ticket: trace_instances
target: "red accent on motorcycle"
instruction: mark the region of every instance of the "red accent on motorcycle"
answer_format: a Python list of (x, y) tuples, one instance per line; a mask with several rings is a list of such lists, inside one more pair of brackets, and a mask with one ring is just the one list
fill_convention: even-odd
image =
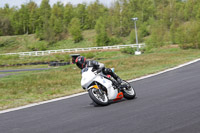
[(124, 96), (122, 92), (120, 92), (120, 94), (119, 92), (116, 98), (117, 99), (112, 100), (114, 101), (117, 101), (122, 99)]
[(111, 78), (111, 75), (107, 75), (108, 78)]

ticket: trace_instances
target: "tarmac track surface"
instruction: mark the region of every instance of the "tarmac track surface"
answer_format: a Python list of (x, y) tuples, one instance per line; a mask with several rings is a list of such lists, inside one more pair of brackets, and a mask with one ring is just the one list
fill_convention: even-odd
[(137, 98), (133, 100), (122, 100), (105, 107), (95, 106), (87, 94), (72, 98), (54, 102), (36, 106), (16, 111), (0, 114), (0, 133), (103, 133), (122, 133), (120, 132), (129, 133), (200, 133), (200, 62), (198, 62), (157, 76), (133, 82), (132, 82), (137, 94)]

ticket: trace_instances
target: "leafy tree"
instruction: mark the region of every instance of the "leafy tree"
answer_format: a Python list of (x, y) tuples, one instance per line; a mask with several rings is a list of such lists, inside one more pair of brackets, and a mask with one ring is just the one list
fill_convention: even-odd
[(39, 24), (36, 30), (37, 36), (41, 39), (45, 39), (45, 35), (44, 37), (45, 32), (48, 32), (48, 28), (50, 24), (49, 25), (49, 21), (51, 14), (51, 8), (49, 2), (49, 0), (42, 0), (42, 1), (37, 13), (38, 13), (39, 16), (38, 21)]
[(134, 25), (132, 20), (130, 19), (137, 16), (134, 16), (132, 11), (130, 7), (131, 6), (127, 0), (123, 0), (122, 2), (121, 17), (122, 15), (121, 20), (120, 35), (121, 36), (128, 36), (130, 34), (131, 30), (132, 29)]
[(96, 38), (96, 42), (98, 46), (102, 46), (110, 44), (109, 43), (109, 38), (107, 34), (106, 29), (105, 22), (103, 17), (100, 17), (97, 21), (96, 25), (95, 26), (96, 34), (97, 32)]
[(130, 43), (135, 44), (136, 42), (135, 34), (135, 30), (132, 30), (130, 34)]
[(74, 42), (76, 43), (80, 42), (83, 38), (81, 28), (80, 20), (77, 18), (73, 18), (70, 23), (68, 28), (70, 33), (73, 38)]
[(38, 25), (37, 21), (38, 17), (37, 12), (38, 8), (36, 3), (32, 1), (30, 1), (27, 6), (28, 8), (29, 18), (28, 22), (29, 20), (28, 25), (29, 29), (29, 33), (35, 33), (36, 29)]
[(13, 33), (13, 29), (11, 19), (11, 17), (14, 11), (14, 8), (10, 8), (8, 4), (6, 4), (4, 8), (0, 9), (0, 35), (12, 35)]
[(64, 14), (63, 14), (64, 12), (64, 8), (63, 4), (59, 3), (61, 2), (56, 2), (58, 3), (54, 4), (52, 9), (51, 12), (50, 24), (53, 29), (53, 32), (54, 30), (55, 34), (59, 34), (63, 32), (63, 22)]
[(76, 15), (75, 16), (80, 20), (81, 24), (81, 28), (84, 29), (88, 29), (89, 28), (87, 24), (88, 19), (87, 16), (88, 15), (87, 10), (86, 4), (78, 4), (78, 5), (75, 9)]
[(200, 28), (199, 29), (200, 13), (200, 0), (117, 0), (108, 8), (101, 4), (98, 0), (88, 5), (84, 3), (74, 6), (69, 3), (64, 6), (61, 2), (58, 2), (51, 7), (48, 0), (42, 0), (42, 1), (39, 7), (35, 2), (31, 1), (26, 4), (23, 4), (19, 7), (9, 7), (8, 3), (4, 7), (0, 8), (0, 35), (11, 35), (30, 34), (35, 33), (41, 40), (45, 40), (51, 43), (61, 39), (64, 34), (69, 31), (72, 36), (74, 41), (78, 42), (83, 39), (81, 34), (82, 30), (91, 29), (95, 29), (97, 33), (96, 40), (97, 45), (109, 45), (119, 43), (125, 37), (131, 36), (130, 41), (135, 43), (134, 23), (130, 18), (138, 17), (137, 25), (139, 42), (145, 41), (152, 47), (159, 47), (165, 45), (165, 42), (180, 43), (182, 48), (185, 47), (199, 48)]
[(95, 2), (89, 5), (87, 9), (88, 15), (88, 23), (87, 21), (88, 25), (88, 29), (89, 28), (93, 29), (95, 26), (96, 22), (100, 16), (105, 16), (109, 13), (108, 12), (107, 8), (103, 7), (105, 6), (101, 4), (100, 5), (99, 0), (96, 0)]
[[(145, 24), (140, 26), (142, 26), (143, 27), (139, 27), (141, 28), (137, 30), (138, 40), (139, 44), (141, 42), (143, 42), (143, 38), (148, 35), (149, 35), (149, 34), (145, 26)], [(133, 44), (137, 43), (136, 42), (136, 40), (135, 29), (134, 29), (132, 30), (131, 31), (131, 32), (129, 36), (130, 36), (130, 42)]]
[(122, 18), (121, 13), (121, 6), (119, 2), (120, 1), (116, 1), (111, 7), (109, 11), (108, 23), (107, 23), (110, 34), (120, 36), (121, 20), (121, 16)]
[(195, 17), (196, 15), (195, 8), (194, 8), (196, 4), (197, 6), (197, 0), (187, 0), (185, 7), (185, 13), (184, 11), (185, 15), (185, 19), (188, 20)]
[(28, 28), (29, 24), (28, 19), (29, 21), (29, 16), (28, 9), (27, 5), (21, 5), (21, 7), (19, 11), (19, 15), (20, 19), (19, 17), (20, 23), (20, 25), (23, 29), (23, 34), (27, 33), (28, 35), (29, 29)]
[[(188, 22), (183, 25), (182, 25), (177, 29), (177, 33), (176, 36), (177, 34), (178, 43), (179, 43), (181, 48), (185, 49), (192, 48), (200, 48), (200, 25), (199, 21), (190, 21), (192, 22)], [(186, 29), (188, 30), (185, 30)]]
[(146, 41), (148, 48), (160, 47), (164, 45), (166, 41), (167, 42), (170, 41), (165, 38), (167, 38), (166, 36), (168, 35), (166, 31), (167, 31), (164, 26), (160, 24), (162, 22), (158, 22), (154, 24), (151, 29), (150, 34), (151, 34)]
[(0, 18), (0, 35), (10, 35), (12, 30), (11, 23), (9, 19), (5, 17), (4, 18)]
[(74, 10), (73, 6), (69, 3), (67, 4), (66, 5), (64, 9), (64, 21), (63, 19), (64, 23), (64, 27), (67, 28), (68, 26), (71, 21), (71, 20), (74, 16)]

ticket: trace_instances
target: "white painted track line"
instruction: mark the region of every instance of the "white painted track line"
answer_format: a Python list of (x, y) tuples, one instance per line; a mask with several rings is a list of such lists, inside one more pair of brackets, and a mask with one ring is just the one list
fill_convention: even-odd
[(82, 93), (74, 94), (72, 95), (63, 97), (50, 100), (36, 103), (30, 104), (23, 106), (15, 108), (13, 108), (5, 110), (0, 111), (0, 114), (9, 112), (23, 109), (35, 106), (39, 105), (53, 102), (62, 100), (74, 97), (86, 94), (88, 92), (84, 92)]
[(127, 82), (132, 82), (144, 79), (158, 75), (168, 72), (174, 70), (178, 69), (183, 67), (197, 62), (200, 61), (200, 59), (197, 59), (192, 61), (179, 65), (179, 66), (168, 69), (165, 70), (154, 74), (152, 74), (138, 78), (131, 80), (130, 80)]

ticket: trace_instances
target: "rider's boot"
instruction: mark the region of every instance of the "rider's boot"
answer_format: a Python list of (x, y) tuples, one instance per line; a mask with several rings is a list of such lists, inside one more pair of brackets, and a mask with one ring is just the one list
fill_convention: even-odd
[(118, 77), (116, 80), (118, 83), (119, 84), (121, 85), (123, 81), (122, 79)]
[(120, 86), (125, 85), (122, 79), (114, 73), (111, 75), (117, 82), (119, 87)]
[(115, 74), (117, 79), (116, 80), (118, 84), (118, 87), (122, 90), (124, 89), (122, 88), (127, 88), (127, 89), (131, 87), (130, 85), (125, 82)]

